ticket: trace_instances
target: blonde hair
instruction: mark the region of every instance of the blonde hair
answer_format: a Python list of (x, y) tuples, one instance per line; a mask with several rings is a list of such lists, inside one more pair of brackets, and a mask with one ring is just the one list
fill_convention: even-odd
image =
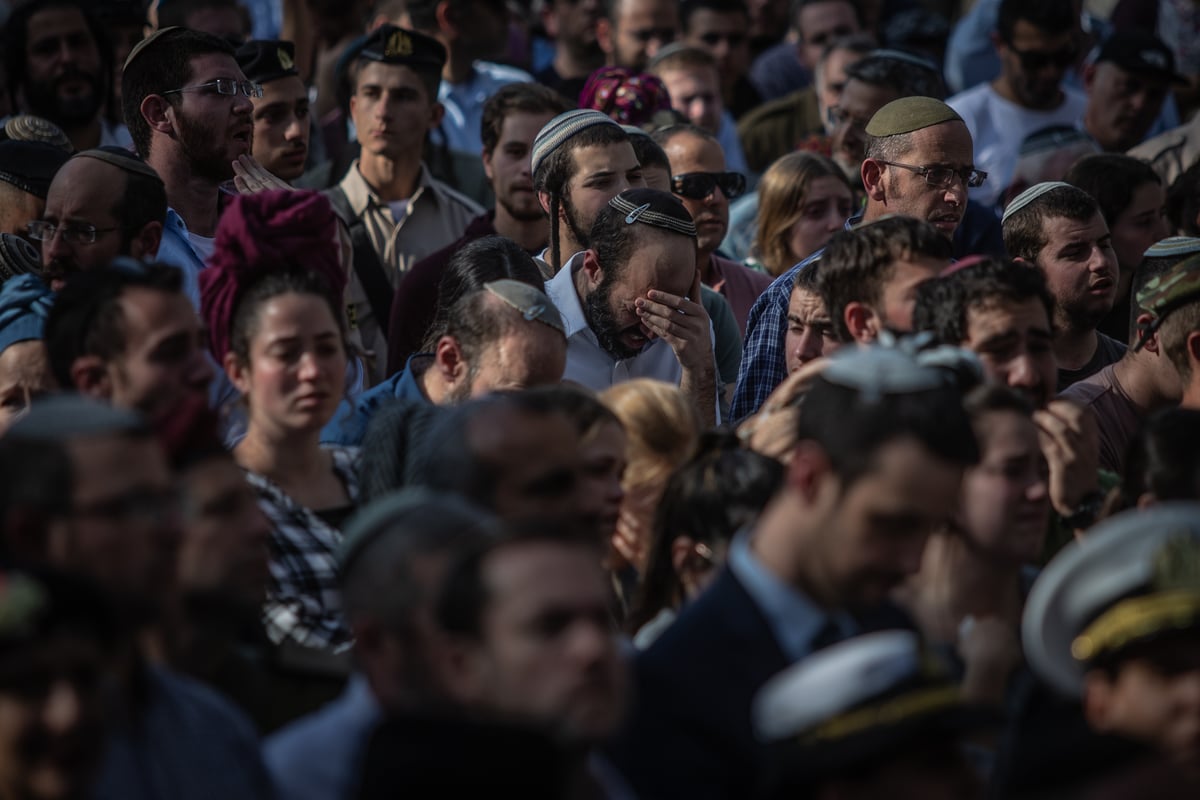
[(789, 231), (802, 216), (805, 198), (811, 181), (824, 177), (836, 177), (850, 189), (850, 185), (841, 169), (828, 157), (816, 153), (794, 152), (777, 159), (762, 176), (758, 186), (758, 222), (753, 251), (769, 273), (778, 276), (809, 254), (792, 254), (789, 248)]
[(627, 467), (623, 483), (627, 486), (639, 486), (656, 482), (664, 484), (668, 476), (695, 453), (700, 428), (698, 416), (690, 401), (678, 387), (664, 382), (648, 379), (635, 379), (614, 385), (600, 395), (600, 399), (620, 420), (627, 434)]

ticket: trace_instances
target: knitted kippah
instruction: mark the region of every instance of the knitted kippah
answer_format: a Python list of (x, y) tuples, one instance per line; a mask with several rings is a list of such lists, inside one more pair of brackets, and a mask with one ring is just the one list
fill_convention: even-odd
[(1006, 207), (1002, 216), (1002, 224), (1007, 221), (1010, 217), (1043, 195), (1053, 190), (1065, 187), (1075, 188), (1070, 184), (1060, 181), (1048, 181), (1033, 185), (1015, 197)]
[(1146, 250), (1142, 257), (1148, 258), (1181, 257), (1200, 253), (1200, 238), (1184, 236), (1173, 236), (1159, 241)]
[(696, 228), (691, 216), (681, 202), (672, 195), (653, 189), (631, 189), (620, 194), (609, 200), (609, 206), (625, 215), (624, 222), (629, 225), (640, 223), (692, 237), (697, 235)]
[(909, 133), (949, 121), (962, 121), (961, 117), (949, 106), (940, 100), (931, 97), (913, 96), (892, 101), (881, 108), (872, 116), (865, 129), (870, 136), (883, 137)]
[(540, 165), (565, 142), (584, 130), (599, 125), (609, 125), (619, 129), (620, 125), (610, 117), (598, 111), (587, 109), (576, 109), (559, 115), (546, 124), (534, 140), (531, 161), (531, 173), (536, 176)]

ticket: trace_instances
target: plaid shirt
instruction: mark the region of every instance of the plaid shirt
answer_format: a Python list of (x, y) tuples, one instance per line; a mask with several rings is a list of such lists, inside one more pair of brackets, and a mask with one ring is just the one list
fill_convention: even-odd
[[(260, 507), (271, 522), (269, 578), (264, 614), (265, 627), (270, 640), (277, 644), (288, 638), (308, 647), (336, 650), (350, 644), (350, 634), (342, 617), (337, 578), (336, 551), (342, 539), (341, 532), (327, 524), (311, 510), (298, 504), (279, 487), (264, 476), (247, 471), (247, 480), (258, 494)], [(333, 458), (334, 471), (345, 487), (352, 502), (356, 502), (359, 494), (357, 474), (358, 448), (327, 447)]]
[[(741, 366), (729, 415), (735, 424), (758, 411), (772, 393), (787, 377), (786, 359), (784, 350), (787, 327), (787, 312), (796, 277), (800, 271), (819, 259), (825, 250), (823, 246), (774, 280), (753, 305), (747, 321)], [(849, 230), (862, 220), (863, 212), (859, 211), (845, 222), (843, 230)]]

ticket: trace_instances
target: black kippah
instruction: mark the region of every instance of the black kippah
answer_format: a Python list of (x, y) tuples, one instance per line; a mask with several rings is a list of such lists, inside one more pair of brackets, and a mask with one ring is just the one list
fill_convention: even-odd
[(626, 224), (642, 223), (691, 237), (697, 236), (696, 228), (691, 216), (682, 203), (672, 195), (658, 190), (643, 188), (626, 190), (610, 200), (609, 206), (626, 215), (624, 219)]

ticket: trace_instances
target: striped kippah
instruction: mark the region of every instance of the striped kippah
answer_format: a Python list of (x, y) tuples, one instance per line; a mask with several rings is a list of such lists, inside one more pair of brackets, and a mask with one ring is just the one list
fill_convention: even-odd
[(598, 111), (587, 109), (576, 109), (559, 115), (546, 124), (534, 140), (531, 161), (531, 173), (536, 176), (540, 165), (565, 142), (584, 130), (599, 125), (609, 125), (619, 129), (620, 125), (611, 118)]
[(1075, 188), (1070, 184), (1060, 181), (1049, 181), (1033, 185), (1015, 197), (1006, 207), (1002, 216), (1002, 224), (1007, 221), (1010, 217), (1043, 195), (1053, 190), (1064, 187)]
[(624, 222), (628, 225), (641, 223), (678, 233), (693, 238), (697, 235), (695, 224), (683, 204), (672, 195), (653, 189), (631, 189), (613, 197), (609, 202), (609, 206), (625, 215)]
[(1142, 257), (1149, 258), (1159, 258), (1182, 257), (1200, 253), (1200, 237), (1174, 236), (1159, 241), (1146, 250)]

